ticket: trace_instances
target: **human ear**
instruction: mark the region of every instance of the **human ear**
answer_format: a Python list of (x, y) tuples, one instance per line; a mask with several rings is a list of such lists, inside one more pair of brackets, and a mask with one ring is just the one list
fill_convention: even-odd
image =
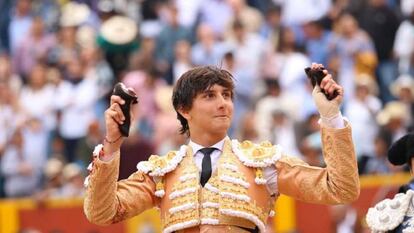
[(179, 108), (177, 111), (178, 113), (188, 121), (191, 117), (190, 116), (189, 111), (182, 108)]

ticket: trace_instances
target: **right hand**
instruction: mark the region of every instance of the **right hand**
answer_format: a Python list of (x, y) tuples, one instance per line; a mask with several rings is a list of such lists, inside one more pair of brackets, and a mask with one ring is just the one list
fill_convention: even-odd
[[(315, 103), (320, 114), (322, 118), (326, 118), (329, 119), (339, 114), (340, 110), (340, 106), (342, 102), (343, 98), (343, 88), (334, 81), (331, 74), (329, 74), (327, 70), (324, 70), (325, 77), (321, 80), (321, 86), (315, 85), (312, 94)], [(338, 94), (333, 100), (328, 100), (325, 95), (322, 91), (322, 89), (326, 91), (329, 95), (333, 95), (336, 91)], [(321, 64), (312, 63), (312, 68), (314, 69), (318, 68), (322, 66)]]

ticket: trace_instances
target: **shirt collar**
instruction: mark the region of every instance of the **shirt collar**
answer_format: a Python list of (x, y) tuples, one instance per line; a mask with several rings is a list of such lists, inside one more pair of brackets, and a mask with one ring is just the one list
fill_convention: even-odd
[[(189, 143), (187, 144), (192, 148), (193, 154), (193, 155), (197, 153), (200, 149), (205, 148), (205, 147), (194, 142), (190, 139)], [(227, 136), (215, 144), (211, 146), (208, 146), (211, 148), (215, 148), (221, 151), (222, 151), (224, 144), (225, 139), (226, 139), (229, 137)]]

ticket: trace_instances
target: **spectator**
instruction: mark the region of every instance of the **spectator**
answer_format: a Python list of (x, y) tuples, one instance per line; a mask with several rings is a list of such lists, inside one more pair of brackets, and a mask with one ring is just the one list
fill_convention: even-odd
[(217, 39), (224, 39), (224, 32), (233, 15), (233, 12), (230, 5), (227, 0), (204, 0), (200, 8), (200, 19), (201, 23), (204, 23), (210, 26), (213, 30), (214, 34)]
[(202, 23), (197, 28), (197, 37), (198, 39), (196, 44), (194, 44), (191, 50), (192, 58), (192, 62), (196, 65), (214, 65), (218, 66), (221, 65), (222, 58), (226, 50), (225, 45), (216, 39), (214, 33), (213, 29), (208, 24)]
[(185, 27), (180, 25), (178, 21), (178, 15), (177, 8), (171, 4), (168, 8), (169, 18), (167, 22), (163, 26), (161, 31), (157, 39), (156, 48), (157, 48), (156, 52), (156, 56), (158, 60), (163, 66), (165, 72), (169, 67), (174, 59), (174, 49), (177, 42), (181, 40), (185, 40), (190, 41), (191, 35), (189, 29)]
[(52, 132), (56, 127), (56, 112), (54, 99), (55, 95), (55, 87), (47, 82), (46, 71), (46, 67), (42, 64), (36, 64), (31, 71), (28, 81), (28, 85), (23, 87), (20, 93), (20, 104), (22, 111), (25, 115), (29, 119), (34, 117), (40, 120), (43, 125), (45, 126), (48, 133)]
[(155, 118), (159, 111), (156, 105), (155, 100), (155, 94), (157, 89), (166, 85), (165, 80), (162, 79), (160, 71), (154, 67), (147, 67), (148, 71), (139, 70), (133, 71), (126, 74), (122, 81), (128, 86), (133, 87), (138, 94), (140, 104), (133, 110), (135, 114), (134, 115), (136, 118), (137, 126), (140, 132), (143, 137), (148, 139), (152, 138), (154, 131)]
[(374, 150), (372, 154), (364, 154), (359, 157), (358, 162), (358, 166), (359, 174), (385, 174), (390, 173), (397, 170), (397, 168), (391, 164), (388, 160), (387, 155), (388, 149), (391, 144), (391, 138), (386, 134), (377, 134), (374, 140)]
[(394, 142), (401, 137), (407, 133), (407, 126), (409, 113), (407, 108), (405, 104), (399, 101), (392, 101), (387, 103), (383, 109), (378, 113), (377, 117), (377, 121), (381, 127), (380, 130), (381, 133), (384, 133), (391, 137), (392, 142)]
[(272, 121), (271, 125), (272, 133), (272, 144), (279, 145), (283, 147), (285, 152), (290, 155), (300, 155), (299, 151), (296, 145), (297, 145), (294, 127), (294, 123), (292, 119), (288, 115), (287, 111), (280, 107), (280, 108), (273, 110), (272, 115)]
[(381, 101), (376, 96), (378, 92), (378, 87), (373, 77), (366, 74), (356, 76), (355, 83), (355, 95), (349, 101), (344, 110), (344, 114), (353, 124), (353, 136), (357, 157), (361, 156), (363, 154), (374, 154), (374, 140), (378, 132), (378, 125), (374, 117), (378, 114), (382, 107)]
[(306, 77), (305, 73), (303, 69), (311, 63), (307, 56), (303, 53), (296, 40), (293, 30), (291, 28), (283, 27), (279, 35), (280, 35), (278, 47), (268, 53), (264, 61), (265, 70), (267, 70), (266, 74), (270, 77), (278, 79), (282, 92), (290, 94), (294, 93), (296, 94), (291, 96), (296, 100), (289, 103), (302, 103), (303, 108), (296, 108), (293, 116), (295, 120), (302, 120), (309, 107), (315, 109), (314, 104), (310, 102), (311, 89), (309, 87), (309, 82)]
[(0, 126), (2, 129), (0, 132), (0, 156), (3, 155), (5, 149), (11, 136), (16, 128), (20, 128), (24, 123), (24, 116), (21, 112), (18, 102), (18, 94), (14, 92), (9, 86), (8, 83), (0, 82)]
[(230, 5), (233, 12), (232, 16), (233, 16), (228, 23), (229, 31), (226, 33), (232, 33), (231, 27), (236, 20), (240, 20), (245, 27), (246, 31), (250, 33), (258, 33), (263, 23), (263, 16), (258, 9), (252, 7), (246, 4), (246, 0), (228, 0), (229, 5)]
[(399, 74), (405, 74), (410, 73), (408, 74), (414, 75), (414, 71), (412, 62), (412, 58), (414, 55), (414, 11), (412, 11), (408, 18), (400, 24), (396, 33), (393, 50), (398, 62), (398, 70)]
[(10, 54), (13, 55), (15, 54), (16, 50), (29, 33), (32, 23), (33, 19), (31, 15), (31, 0), (17, 0), (16, 2), (15, 9), (11, 11), (11, 19), (8, 32), (9, 34)]
[(316, 62), (323, 64), (328, 64), (329, 54), (329, 44), (332, 40), (332, 33), (324, 28), (322, 20), (312, 21), (305, 23), (303, 28), (305, 37), (305, 45), (306, 53), (311, 61)]
[(408, 75), (400, 75), (394, 82), (390, 87), (391, 92), (395, 98), (405, 104), (407, 109), (409, 110), (408, 121), (409, 127), (413, 127), (414, 125), (414, 101), (413, 103), (414, 97), (414, 79), (412, 76)]
[(21, 88), (23, 84), (21, 77), (14, 73), (12, 67), (9, 55), (3, 54), (1, 55), (0, 56), (0, 82), (4, 83), (5, 84), (10, 88), (12, 92), (17, 93), (15, 94), (19, 93)]
[(65, 165), (62, 171), (64, 182), (60, 192), (61, 193), (61, 197), (72, 198), (78, 198), (83, 197), (85, 191), (83, 185), (85, 177), (82, 172), (82, 168), (78, 165), (75, 163), (70, 163), (66, 165)]
[(387, 0), (369, 0), (368, 6), (360, 20), (361, 26), (370, 36), (374, 42), (375, 48), (379, 63), (376, 70), (380, 91), (380, 97), (385, 102), (392, 101), (392, 96), (388, 88), (396, 76), (397, 72), (393, 58), (393, 51), (394, 39), (399, 25), (399, 21), (398, 17), (391, 7), (387, 5)]
[(45, 62), (47, 57), (48, 52), (54, 47), (55, 43), (55, 36), (45, 33), (43, 21), (40, 17), (35, 17), (30, 28), (28, 35), (22, 39), (21, 43), (16, 47), (15, 51), (13, 64), (17, 73), (26, 79), (27, 79), (31, 71), (36, 64)]
[(53, 157), (48, 159), (43, 169), (43, 175), (44, 181), (42, 185), (42, 189), (35, 193), (34, 198), (42, 205), (47, 199), (52, 198), (61, 197), (61, 188), (63, 184), (62, 170), (64, 166), (63, 162), (59, 159)]
[(356, 75), (355, 68), (355, 58), (359, 55), (363, 54), (370, 57), (375, 56), (374, 46), (368, 34), (364, 31), (360, 29), (357, 21), (351, 14), (344, 14), (339, 17), (337, 24), (338, 29), (337, 30), (333, 37), (333, 41), (331, 42), (330, 61), (329, 67), (332, 69), (337, 71), (337, 77), (339, 84), (343, 86), (347, 91), (345, 94), (345, 105), (354, 94), (355, 85), (354, 82), (354, 76)]
[(85, 77), (83, 64), (77, 59), (72, 59), (68, 61), (65, 76), (66, 80), (59, 84), (54, 99), (61, 115), (58, 128), (59, 132), (65, 143), (65, 158), (67, 162), (71, 162), (75, 161), (78, 144), (87, 134), (88, 127), (95, 118), (94, 109), (97, 97), (97, 87), (96, 80), (89, 77)]
[(230, 51), (234, 54), (235, 67), (242, 69), (247, 72), (251, 79), (256, 79), (260, 77), (260, 67), (261, 59), (263, 59), (265, 49), (265, 45), (264, 41), (258, 34), (249, 32), (246, 28), (242, 21), (237, 19), (232, 25), (233, 32), (231, 37), (227, 37), (225, 42), (227, 47), (229, 52)]
[(279, 35), (282, 25), (281, 24), (281, 7), (277, 5), (275, 5), (270, 7), (267, 11), (265, 16), (265, 20), (262, 25), (260, 31), (260, 35), (270, 43), (270, 47), (272, 48), (276, 48), (278, 47), (278, 43)]
[[(189, 42), (184, 40), (180, 40), (179, 42), (178, 40), (175, 46), (175, 50), (174, 61), (171, 66), (172, 82), (169, 82), (169, 84), (173, 84), (174, 83), (178, 80), (181, 75), (193, 67), (193, 65), (191, 59), (191, 46)], [(167, 80), (168, 82), (168, 77)]]
[(47, 141), (42, 141), (37, 134), (41, 132), (41, 126), (40, 121), (33, 119), (30, 126), (22, 129), (16, 129), (11, 138), (10, 142), (6, 148), (4, 154), (1, 165), (1, 171), (5, 178), (5, 192), (7, 197), (14, 197), (14, 198), (31, 196), (40, 187), (42, 167), (46, 160), (46, 156), (45, 151), (39, 150), (42, 146), (36, 143), (44, 143)]

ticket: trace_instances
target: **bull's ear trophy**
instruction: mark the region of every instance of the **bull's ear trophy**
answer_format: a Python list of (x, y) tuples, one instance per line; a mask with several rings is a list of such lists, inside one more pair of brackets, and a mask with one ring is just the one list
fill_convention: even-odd
[[(320, 87), (321, 82), (325, 75), (323, 71), (326, 69), (323, 67), (318, 68), (314, 69), (310, 68), (311, 67), (306, 67), (305, 70), (305, 72), (313, 87), (315, 87), (315, 85), (318, 85)], [(332, 95), (329, 95), (326, 91), (322, 89), (322, 91), (325, 95), (328, 100), (331, 100), (334, 99), (338, 94), (336, 90)]]
[(136, 104), (138, 103), (138, 99), (137, 95), (132, 89), (128, 89), (123, 83), (119, 82), (115, 86), (113, 90), (113, 95), (116, 95), (122, 98), (125, 102), (125, 104), (121, 105), (120, 106), (122, 111), (125, 118), (124, 124), (119, 124), (119, 128), (121, 133), (124, 137), (128, 137), (129, 136), (129, 132), (131, 121), (130, 108), (132, 104)]

